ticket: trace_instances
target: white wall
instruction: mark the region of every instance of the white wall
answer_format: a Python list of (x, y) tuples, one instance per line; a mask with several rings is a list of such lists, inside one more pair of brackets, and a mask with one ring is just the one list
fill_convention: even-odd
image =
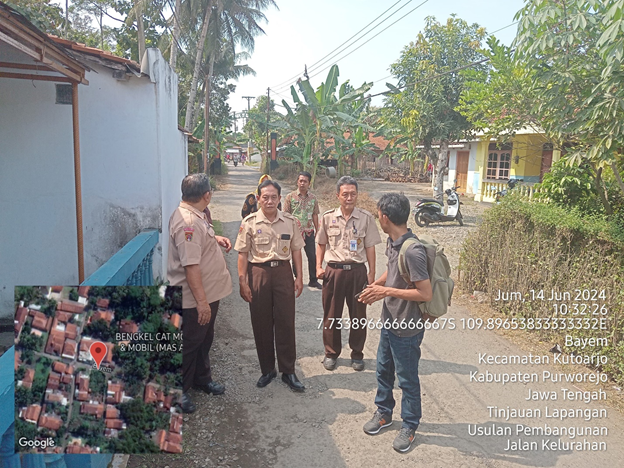
[[(86, 278), (141, 230), (149, 228), (161, 229), (180, 199), (180, 184), (187, 168), (185, 139), (177, 127), (177, 76), (163, 59), (159, 51), (150, 49), (148, 57), (150, 76), (119, 81), (112, 78), (112, 70), (94, 64), (86, 77), (91, 84), (79, 86), (85, 273)], [(55, 105), (55, 83), (0, 78), (0, 210), (3, 215), (0, 234), (0, 316), (13, 315), (13, 286), (23, 284), (74, 284), (78, 283), (71, 105)], [(164, 277), (166, 255), (160, 256), (160, 248), (154, 258), (154, 275)]]
[(467, 187), (461, 187), (460, 192), (473, 194), (477, 192), (474, 191), (473, 183), (475, 174), (476, 162), (476, 156), (477, 146), (476, 142), (469, 142), (471, 143), (466, 143), (464, 148), (453, 148), (449, 149), (450, 155), (448, 175), (444, 177), (444, 190), (452, 187), (456, 177), (457, 153), (459, 151), (469, 151), (469, 158), (467, 178)]

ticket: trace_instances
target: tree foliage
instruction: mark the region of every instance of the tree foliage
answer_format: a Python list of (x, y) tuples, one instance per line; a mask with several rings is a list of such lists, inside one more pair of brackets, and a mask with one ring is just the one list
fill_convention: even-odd
[[(444, 24), (440, 23), (433, 17), (427, 17), (425, 28), (418, 36), (416, 40), (404, 48), (398, 61), (391, 65), (392, 74), (398, 81), (398, 87), (388, 85), (393, 92), (385, 101), (385, 121), (400, 127), (403, 134), (415, 142), (422, 142), (427, 152), (435, 141), (440, 143), (440, 154), (430, 153), (437, 165), (436, 182), (436, 194), (441, 197), (449, 142), (465, 137), (471, 130), (472, 126), (465, 116), (456, 110), (468, 78), (458, 70), (467, 65), (484, 59), (481, 49), (486, 30), (476, 24), (470, 25), (464, 20), (451, 16)], [(484, 69), (484, 65), (475, 64), (474, 68), (477, 72)], [(471, 79), (481, 79), (481, 75), (477, 73)]]

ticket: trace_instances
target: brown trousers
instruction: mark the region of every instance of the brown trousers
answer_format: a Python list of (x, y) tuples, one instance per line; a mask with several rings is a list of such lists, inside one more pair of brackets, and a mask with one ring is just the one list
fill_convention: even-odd
[[(336, 327), (340, 326), (337, 321), (329, 320), (342, 318), (345, 299), (351, 320), (366, 318), (366, 304), (357, 301), (354, 296), (362, 290), (367, 281), (367, 270), (364, 264), (354, 264), (351, 270), (344, 270), (327, 266), (323, 283), (322, 298), (324, 312), (323, 335), (326, 356), (335, 359), (340, 355), (342, 349), (341, 334), (342, 330)], [(360, 322), (357, 329), (347, 326), (343, 321), (342, 328), (349, 328), (349, 345), (351, 349), (351, 359), (363, 360), (363, 349), (366, 338), (366, 329)]]
[(248, 280), (252, 295), (252, 301), (249, 305), (252, 325), (261, 371), (263, 375), (272, 371), (275, 367), (275, 354), (277, 354), (277, 359), (280, 372), (291, 374), (295, 372), (296, 349), (295, 344), (295, 303), (294, 280), (289, 261), (282, 261), (279, 266), (273, 268), (267, 265), (248, 263)]
[(182, 365), (183, 387), (183, 392), (188, 392), (193, 385), (206, 385), (212, 382), (209, 352), (214, 338), (214, 327), (219, 305), (219, 300), (209, 304), (211, 309), (211, 319), (206, 325), (199, 325), (197, 308), (183, 309), (182, 311), (183, 321), (182, 325), (183, 337), (183, 361)]

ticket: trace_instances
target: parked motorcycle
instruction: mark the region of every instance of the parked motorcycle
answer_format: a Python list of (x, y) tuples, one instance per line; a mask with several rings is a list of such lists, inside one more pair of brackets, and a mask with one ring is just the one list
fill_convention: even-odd
[(509, 179), (507, 183), (508, 188), (504, 189), (500, 191), (496, 192), (495, 197), (496, 202), (498, 203), (502, 197), (506, 196), (510, 191), (514, 189), (516, 185), (520, 182), (523, 182), (523, 179)]
[(460, 186), (456, 186), (446, 190), (445, 193), (447, 196), (447, 204), (446, 215), (443, 210), (444, 206), (443, 203), (434, 198), (424, 198), (419, 201), (413, 210), (416, 224), (420, 227), (427, 227), (432, 222), (444, 222), (457, 220), (460, 226), (463, 226), (463, 218), (460, 209), (460, 205), (464, 203), (459, 201), (459, 196), (456, 191)]

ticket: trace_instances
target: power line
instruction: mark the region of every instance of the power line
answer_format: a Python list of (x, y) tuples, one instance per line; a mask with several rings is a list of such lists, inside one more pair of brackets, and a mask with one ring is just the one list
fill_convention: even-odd
[[(399, 3), (404, 0), (399, 0), (379, 15), (352, 36), (342, 43), (337, 47), (313, 64), (311, 67), (313, 67), (320, 62), (329, 56), (334, 52), (350, 41), (355, 37), (384, 15), (393, 8)], [(301, 75), (301, 72), (293, 77), (271, 88), (277, 89), (282, 88), (285, 84), (290, 83)], [(409, 0), (407, 4), (403, 5), (403, 6), (393, 13), (394, 14), (413, 0)], [(387, 19), (393, 15), (390, 15)]]
[[(508, 28), (518, 23), (520, 21), (516, 21), (508, 25), (498, 29), (490, 33), (488, 33), (488, 37), (498, 32)], [(373, 85), (374, 84), (392, 77), (395, 75), (391, 74), (377, 80), (373, 81)]]
[(328, 66), (320, 70), (316, 73), (309, 78), (311, 78), (317, 75), (334, 65), (341, 60), (345, 58), (353, 53), (385, 31), (404, 18), (428, 2), (430, 0), (424, 0), (424, 1), (404, 15), (392, 23), (372, 37), (365, 42), (361, 44), (355, 49), (354, 49), (338, 59), (334, 62)]
[[(414, 0), (409, 0), (408, 2), (399, 8), (386, 18), (374, 27), (368, 31), (358, 39), (348, 46), (343, 48), (338, 52), (322, 62), (318, 65), (320, 66), (326, 63), (341, 52), (342, 52), (352, 45), (353, 45), (357, 42), (362, 39), (397, 13), (406, 6)], [(314, 71), (311, 69), (316, 69), (319, 67), (314, 64), (307, 71)], [(333, 49), (336, 50), (338, 49)], [(320, 62), (315, 62), (318, 63)]]
[[(479, 64), (484, 63), (490, 60), (489, 57), (481, 60), (472, 62), (468, 64), (440, 73), (436, 75), (430, 76), (396, 87), (398, 89), (403, 89), (409, 86), (417, 84), (424, 81), (428, 81), (434, 79), (468, 68)], [(377, 97), (375, 96), (384, 95), (389, 93), (393, 90), (388, 90), (383, 92), (382, 92), (368, 96), (368, 98)]]

